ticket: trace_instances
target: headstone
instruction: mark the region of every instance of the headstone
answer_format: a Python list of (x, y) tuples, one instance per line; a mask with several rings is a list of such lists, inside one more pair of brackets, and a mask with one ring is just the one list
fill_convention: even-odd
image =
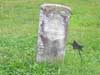
[(62, 61), (64, 60), (65, 50), (66, 45), (67, 31), (69, 21), (71, 13), (71, 9), (69, 7), (57, 4), (43, 4), (42, 6), (41, 4), (40, 20), (39, 27), (38, 44), (38, 48), (36, 60), (39, 62), (43, 62), (45, 61), (49, 62), (53, 61), (51, 62), (56, 61)]

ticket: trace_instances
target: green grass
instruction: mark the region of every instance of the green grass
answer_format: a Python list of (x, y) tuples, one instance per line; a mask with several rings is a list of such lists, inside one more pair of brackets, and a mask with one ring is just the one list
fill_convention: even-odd
[[(100, 75), (100, 1), (98, 0), (0, 0), (0, 75)], [(35, 61), (35, 57), (37, 49), (37, 36), (39, 19), (39, 15), (40, 5), (44, 3), (57, 3), (67, 5), (71, 7), (72, 9), (72, 15), (69, 27), (68, 42), (66, 46), (67, 50), (65, 58), (65, 62), (62, 64), (56, 64), (44, 63), (40, 64)], [(81, 64), (80, 58), (77, 52), (73, 50), (69, 43), (71, 43), (74, 39), (80, 42), (80, 43), (84, 45), (84, 50), (82, 54), (83, 58), (83, 62)]]

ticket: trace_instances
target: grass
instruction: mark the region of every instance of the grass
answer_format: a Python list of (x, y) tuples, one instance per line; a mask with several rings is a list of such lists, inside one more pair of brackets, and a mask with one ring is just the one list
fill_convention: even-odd
[[(0, 75), (100, 75), (100, 20), (100, 1), (98, 0), (0, 0)], [(72, 15), (69, 27), (68, 41), (66, 46), (67, 50), (65, 58), (65, 62), (62, 64), (54, 64), (46, 63), (40, 64), (35, 61), (35, 57), (37, 49), (37, 36), (39, 19), (39, 15), (40, 5), (44, 3), (57, 3), (70, 6), (72, 9)], [(71, 43), (74, 39), (80, 42), (80, 43), (84, 45), (84, 50), (82, 54), (83, 58), (83, 62), (81, 64), (80, 58), (77, 52), (73, 50), (69, 43)]]

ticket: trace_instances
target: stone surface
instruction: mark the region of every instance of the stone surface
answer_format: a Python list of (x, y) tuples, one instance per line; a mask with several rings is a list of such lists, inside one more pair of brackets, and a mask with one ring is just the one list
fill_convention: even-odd
[(70, 8), (62, 5), (54, 4), (43, 4), (42, 6), (41, 4), (40, 20), (39, 27), (38, 44), (38, 48), (36, 60), (39, 62), (46, 61), (50, 62), (53, 61), (63, 61), (65, 53), (65, 49), (67, 34), (67, 30), (70, 17), (71, 13), (71, 12)]

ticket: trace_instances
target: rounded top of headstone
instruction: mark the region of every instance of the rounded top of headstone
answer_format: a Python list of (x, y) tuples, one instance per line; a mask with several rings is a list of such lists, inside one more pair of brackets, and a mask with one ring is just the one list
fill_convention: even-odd
[(60, 8), (68, 10), (71, 12), (71, 8), (67, 6), (59, 4), (42, 4), (41, 6), (42, 8), (49, 7), (57, 7), (59, 9)]

